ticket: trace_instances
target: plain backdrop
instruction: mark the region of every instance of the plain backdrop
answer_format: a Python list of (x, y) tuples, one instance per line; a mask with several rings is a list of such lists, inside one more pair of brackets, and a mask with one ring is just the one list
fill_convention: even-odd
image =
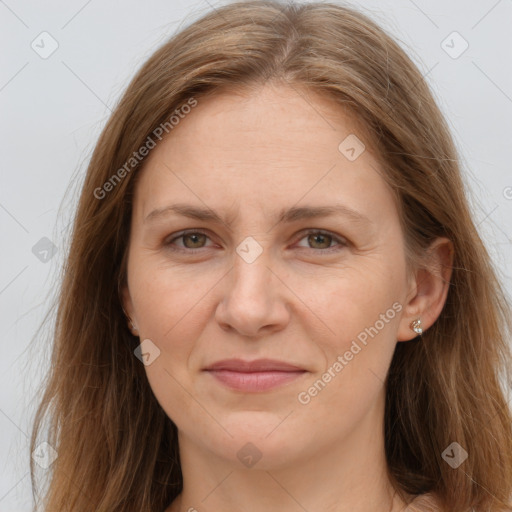
[[(35, 334), (47, 311), (65, 253), (66, 233), (93, 146), (114, 105), (137, 68), (160, 45), (182, 26), (223, 3), (212, 0), (126, 1), (71, 0), (66, 2), (0, 0), (0, 120), (1, 132), (0, 195), (1, 257), (0, 274), (0, 317), (2, 337), (0, 369), (0, 512), (23, 512), (31, 510), (28, 441), (41, 379), (47, 367), (49, 348), (44, 333)], [(476, 222), (488, 245), (510, 295), (512, 290), (511, 226), (512, 212), (512, 58), (512, 0), (389, 0), (345, 2), (362, 9), (395, 36), (424, 73), (452, 129), (471, 190)]]

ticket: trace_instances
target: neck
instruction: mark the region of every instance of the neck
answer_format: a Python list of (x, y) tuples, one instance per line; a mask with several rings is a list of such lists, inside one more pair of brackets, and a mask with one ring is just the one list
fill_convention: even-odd
[(315, 451), (313, 456), (304, 452), (285, 462), (277, 461), (260, 470), (257, 463), (252, 469), (241, 469), (239, 462), (223, 458), (212, 452), (207, 452), (200, 446), (179, 432), (180, 457), (184, 483), (182, 492), (165, 512), (229, 512), (243, 510), (247, 512), (267, 512), (271, 510), (290, 512), (321, 510), (326, 512), (397, 512), (405, 508), (405, 503), (396, 495), (387, 475), (382, 422), (384, 402), (383, 398), (343, 441)]

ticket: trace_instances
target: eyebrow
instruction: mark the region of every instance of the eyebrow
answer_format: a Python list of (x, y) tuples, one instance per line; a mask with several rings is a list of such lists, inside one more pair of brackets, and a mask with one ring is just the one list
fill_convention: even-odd
[[(281, 210), (277, 216), (277, 224), (297, 222), (296, 221), (337, 215), (344, 216), (357, 223), (364, 224), (374, 224), (371, 220), (363, 214), (344, 205), (338, 204), (326, 206), (309, 206), (293, 207)], [(237, 216), (232, 212), (224, 219), (218, 213), (211, 209), (206, 207), (201, 207), (183, 203), (179, 203), (152, 210), (144, 219), (144, 223), (150, 222), (160, 218), (172, 215), (177, 215), (201, 221), (210, 221), (227, 225), (231, 225)]]

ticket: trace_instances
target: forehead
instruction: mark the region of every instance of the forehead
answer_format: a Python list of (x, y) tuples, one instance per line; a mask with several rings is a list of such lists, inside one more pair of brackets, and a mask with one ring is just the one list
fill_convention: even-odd
[(296, 203), (302, 199), (319, 203), (335, 199), (353, 207), (382, 208), (391, 207), (392, 195), (381, 175), (378, 161), (371, 153), (357, 122), (331, 98), (286, 86), (266, 86), (243, 94), (227, 92), (198, 99), (198, 104), (151, 152), (146, 162), (136, 188), (136, 208), (144, 213), (150, 209), (162, 207), (171, 199), (187, 197), (212, 206), (256, 206), (268, 209), (273, 206)]
[[(270, 84), (256, 88), (234, 91), (224, 91), (198, 99), (198, 106), (175, 127), (167, 138), (171, 147), (187, 143), (195, 144), (195, 148), (199, 156), (206, 149), (218, 148), (232, 151), (234, 156), (249, 152), (263, 144), (268, 148), (268, 157), (274, 152), (282, 155), (285, 149), (300, 151), (302, 159), (309, 154), (313, 160), (320, 152), (333, 153), (337, 155), (338, 139), (356, 131), (361, 132), (362, 125), (348, 109), (329, 97), (301, 87)], [(189, 138), (197, 136), (195, 141)], [(153, 154), (161, 152), (157, 150)]]

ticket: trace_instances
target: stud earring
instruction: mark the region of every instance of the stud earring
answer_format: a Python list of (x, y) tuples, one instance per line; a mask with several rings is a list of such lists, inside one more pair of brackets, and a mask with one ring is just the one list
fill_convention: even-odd
[(421, 323), (421, 319), (419, 318), (411, 322), (410, 327), (414, 332), (420, 335), (423, 333), (423, 329)]
[(132, 320), (128, 317), (128, 321), (130, 330), (131, 330), (134, 335), (138, 334), (138, 330), (137, 326), (133, 324)]

